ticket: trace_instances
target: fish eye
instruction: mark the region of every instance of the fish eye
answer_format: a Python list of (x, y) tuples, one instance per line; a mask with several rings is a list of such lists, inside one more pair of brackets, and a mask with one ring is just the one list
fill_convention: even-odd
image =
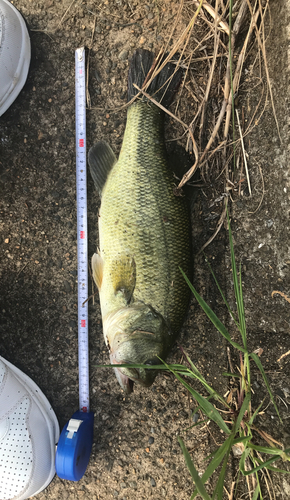
[(150, 309), (146, 314), (146, 317), (149, 318), (158, 318), (158, 316), (156, 312), (154, 310)]
[(152, 366), (160, 364), (160, 363), (159, 359), (155, 357), (155, 358), (148, 359), (144, 364), (147, 365)]

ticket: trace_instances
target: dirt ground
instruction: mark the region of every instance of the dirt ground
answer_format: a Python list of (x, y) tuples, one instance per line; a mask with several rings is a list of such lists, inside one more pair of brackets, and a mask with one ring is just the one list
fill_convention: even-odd
[[(74, 52), (77, 47), (90, 44), (96, 18), (94, 35), (89, 63), (89, 89), (92, 107), (87, 113), (87, 147), (104, 138), (118, 155), (125, 126), (126, 111), (113, 112), (126, 103), (128, 61), (135, 48), (142, 46), (157, 51), (170, 29), (178, 7), (177, 2), (126, 0), (95, 1), (17, 0), (14, 4), (24, 16), (30, 29), (32, 52), (31, 67), (26, 85), (16, 101), (0, 119), (0, 253), (0, 294), (1, 306), (0, 329), (0, 354), (31, 376), (47, 396), (57, 415), (61, 429), (78, 407), (77, 337), (77, 250), (76, 246)], [(255, 396), (257, 403), (266, 397), (264, 414), (260, 418), (260, 426), (289, 448), (290, 356), (277, 361), (290, 347), (290, 304), (280, 295), (270, 296), (275, 289), (290, 296), (290, 245), (289, 228), (290, 204), (288, 89), (289, 1), (283, 0), (278, 13), (272, 7), (271, 42), (267, 44), (269, 69), (281, 138), (280, 142), (269, 99), (261, 120), (247, 137), (246, 142), (253, 195), (245, 191), (241, 197), (235, 196), (231, 208), (235, 248), (242, 267), (249, 346), (250, 350), (263, 349), (261, 360), (268, 376), (284, 424), (279, 424), (273, 405), (269, 403), (260, 375), (253, 370)], [(147, 391), (135, 386), (134, 394), (125, 397), (110, 370), (95, 369), (94, 365), (108, 363), (108, 355), (103, 339), (98, 297), (94, 304), (89, 304), (91, 405), (95, 413), (95, 435), (91, 459), (85, 475), (78, 483), (68, 482), (55, 477), (50, 486), (36, 497), (40, 500), (72, 499), (189, 499), (193, 488), (176, 436), (182, 435), (200, 473), (205, 470), (204, 458), (224, 439), (210, 427), (213, 436), (206, 427), (183, 432), (193, 422), (194, 404), (176, 380), (161, 374)], [(227, 382), (221, 373), (229, 370), (226, 345), (193, 300), (179, 342), (210, 382), (222, 395), (226, 392)], [(194, 285), (220, 318), (230, 323), (203, 256), (195, 255), (215, 229), (210, 201), (202, 192), (192, 209)], [(223, 230), (206, 250), (206, 254), (229, 301), (233, 303), (227, 232)], [(94, 253), (97, 243), (97, 215), (99, 201), (90, 178), (88, 184), (89, 258)], [(241, 94), (241, 106), (250, 111), (260, 97), (255, 94), (255, 74), (251, 74), (249, 84)], [(273, 477), (277, 500), (290, 497), (290, 480), (285, 476)], [(236, 479), (236, 461), (231, 457), (227, 484)], [(180, 351), (176, 345), (169, 361), (180, 361)], [(174, 136), (174, 124), (170, 122), (168, 133)]]

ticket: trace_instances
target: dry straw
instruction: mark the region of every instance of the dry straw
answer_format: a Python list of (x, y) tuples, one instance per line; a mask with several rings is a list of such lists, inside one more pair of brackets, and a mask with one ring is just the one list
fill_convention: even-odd
[[(245, 138), (259, 122), (267, 104), (269, 94), (278, 132), (280, 136), (269, 75), (266, 52), (265, 18), (269, 12), (269, 0), (242, 0), (235, 2), (230, 20), (230, 1), (216, 0), (211, 3), (202, 0), (194, 0), (190, 3), (180, 2), (174, 24), (166, 42), (160, 51), (150, 73), (137, 97), (142, 93), (149, 99), (154, 100), (145, 92), (152, 80), (173, 57), (178, 60), (177, 65), (185, 68), (185, 78), (180, 91), (175, 113), (169, 112), (170, 116), (183, 127), (184, 132), (187, 136), (186, 147), (189, 152), (194, 153), (194, 163), (178, 184), (176, 192), (180, 193), (183, 187), (199, 168), (205, 184), (216, 184), (220, 190), (229, 196), (223, 196), (220, 218), (212, 237), (202, 249), (210, 243), (218, 233), (225, 219), (227, 199), (236, 191), (241, 196), (243, 178), (242, 171), (245, 171), (250, 196), (252, 191), (248, 166)], [(239, 114), (233, 112), (237, 98), (246, 91), (261, 95), (258, 104), (246, 121), (244, 107)], [(262, 70), (257, 82), (257, 88), (253, 89), (246, 80), (255, 81), (254, 65), (262, 61)], [(181, 105), (182, 101), (193, 103), (191, 117), (188, 109)], [(197, 57), (203, 50), (205, 57)], [(221, 184), (221, 171), (225, 175)], [(181, 30), (179, 26), (183, 26), (186, 20), (186, 26)], [(238, 123), (233, 123), (236, 115)], [(166, 58), (162, 57), (164, 53), (168, 54)], [(177, 37), (176, 32), (182, 33)]]

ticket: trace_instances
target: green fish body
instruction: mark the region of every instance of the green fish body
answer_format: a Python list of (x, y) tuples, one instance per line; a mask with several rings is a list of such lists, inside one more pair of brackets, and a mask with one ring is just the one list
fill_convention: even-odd
[[(189, 301), (190, 291), (181, 273), (180, 268), (189, 276), (191, 267), (189, 213), (185, 199), (174, 195), (174, 177), (167, 164), (164, 137), (164, 114), (158, 107), (147, 100), (137, 100), (128, 109), (126, 129), (118, 161), (108, 145), (102, 142), (93, 147), (88, 156), (92, 175), (101, 194), (101, 205), (99, 215), (99, 251), (92, 258), (93, 275), (99, 290), (105, 341), (109, 348), (111, 364), (160, 364), (159, 358), (165, 359), (179, 333)], [(152, 384), (157, 371), (128, 368), (115, 369), (118, 380), (125, 391), (130, 392), (134, 381), (146, 386)]]

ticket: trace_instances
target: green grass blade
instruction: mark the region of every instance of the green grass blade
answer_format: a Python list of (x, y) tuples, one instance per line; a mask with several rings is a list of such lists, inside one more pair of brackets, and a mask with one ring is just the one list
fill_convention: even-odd
[(240, 425), (245, 413), (249, 407), (249, 403), (251, 399), (251, 394), (249, 391), (246, 395), (242, 405), (238, 416), (236, 422), (236, 428), (239, 429)]
[(217, 500), (223, 500), (223, 494), (225, 475), (226, 471), (228, 462), (229, 455), (232, 447), (233, 437), (234, 439), (234, 434), (232, 434), (229, 439), (230, 443), (228, 447), (226, 455), (225, 455), (221, 471), (220, 472), (218, 481), (215, 489), (213, 495), (213, 499), (217, 496)]
[(217, 329), (226, 339), (231, 345), (240, 351), (245, 353), (246, 351), (244, 348), (232, 340), (226, 328), (221, 321), (220, 321), (212, 310), (202, 298), (195, 289), (181, 268), (180, 269), (183, 276), (195, 297), (199, 304), (202, 308), (208, 317)]
[(268, 454), (273, 455), (278, 455), (286, 461), (286, 460), (290, 461), (290, 455), (288, 455), (290, 449), (282, 450), (280, 448), (272, 447), (265, 447), (257, 445), (250, 443), (249, 442), (248, 447), (259, 452)]
[(260, 409), (264, 403), (265, 400), (263, 400), (255, 411), (251, 418), (250, 419), (248, 423), (250, 424), (248, 425), (252, 425), (254, 421), (254, 420), (259, 412)]
[[(205, 458), (204, 460), (207, 460), (212, 459), (217, 456), (219, 452), (222, 448), (223, 446), (228, 446), (228, 445), (227, 441), (231, 438), (229, 436), (226, 441), (214, 452)], [(232, 442), (232, 446), (239, 443), (249, 441), (251, 438), (251, 436), (242, 436), (244, 437), (239, 437), (233, 440), (235, 441)], [(227, 443), (227, 444), (227, 445), (224, 444)]]
[(277, 472), (280, 473), (290, 474), (290, 471), (284, 470), (279, 468), (273, 467), (269, 465), (268, 464), (267, 469), (277, 473)]
[[(240, 330), (243, 342), (244, 347), (247, 352), (247, 339), (246, 324), (244, 306), (243, 294), (242, 285), (242, 279), (241, 266), (240, 264), (239, 278), (240, 276), (239, 283), (239, 295), (240, 319), (239, 317), (240, 323)], [(251, 376), (249, 359), (248, 352), (245, 353), (244, 361), (246, 368), (246, 376), (248, 383), (248, 384), (250, 388), (251, 380)]]
[(244, 347), (244, 352), (247, 351), (246, 342), (245, 319), (243, 299), (241, 292), (241, 276), (239, 281), (237, 270), (232, 235), (230, 222), (228, 210), (227, 211), (227, 219), (228, 223), (229, 239), (231, 260), (233, 280), (235, 297), (237, 305), (238, 315), (238, 319)]
[[(207, 459), (212, 459), (210, 463), (201, 478), (203, 485), (212, 475), (221, 462), (234, 444), (245, 441), (249, 439), (248, 437), (238, 438), (233, 440), (233, 434), (226, 439), (226, 440), (214, 453), (210, 455)], [(198, 492), (195, 490), (191, 498), (194, 499)]]
[(229, 429), (216, 408), (205, 398), (192, 388), (186, 381), (182, 379), (182, 377), (173, 370), (170, 370), (175, 376), (187, 389), (192, 395), (195, 398), (203, 412), (206, 414), (209, 419), (214, 421), (225, 433), (229, 435), (231, 433)]
[(244, 476), (245, 466), (245, 462), (247, 458), (251, 452), (251, 450), (248, 446), (247, 448), (245, 448), (240, 459), (239, 464), (239, 469), (242, 473)]
[(180, 445), (188, 468), (194, 482), (197, 490), (200, 495), (202, 496), (203, 500), (211, 500), (205, 489), (205, 488), (194, 465), (189, 453), (183, 441), (179, 436), (178, 439)]
[(258, 500), (260, 492), (260, 485), (258, 484), (255, 489), (254, 493), (251, 500)]
[(243, 299), (242, 280), (241, 265), (240, 263), (239, 276), (239, 291), (240, 311), (240, 329), (243, 341), (244, 348), (247, 350), (247, 345), (246, 324), (245, 318), (244, 303)]
[(200, 425), (205, 424), (208, 422), (208, 419), (204, 420), (202, 420), (196, 423), (191, 425), (191, 426), (186, 428), (181, 431), (183, 432), (188, 432), (186, 431), (190, 430), (195, 427)]
[(207, 258), (205, 259), (207, 263), (211, 273), (214, 279), (218, 289), (225, 304), (230, 314), (238, 329), (240, 329), (239, 325), (225, 297), (219, 284), (215, 275), (209, 262)]
[(260, 360), (258, 356), (254, 353), (250, 353), (249, 355), (255, 362), (260, 371), (263, 378), (265, 384), (269, 393), (271, 400), (274, 406), (279, 419), (282, 424), (282, 420), (281, 418), (277, 407), (267, 378)]
[[(134, 368), (141, 368), (151, 370), (149, 369), (157, 370), (170, 371), (168, 366), (163, 365), (165, 364), (156, 365), (136, 364), (132, 364), (125, 363), (121, 364), (108, 364), (92, 365), (96, 368), (109, 368), (120, 367), (118, 368), (124, 367), (129, 368), (127, 367)], [(188, 370), (188, 368), (183, 365), (177, 364), (174, 364), (170, 365), (174, 370), (178, 370), (183, 373), (185, 374)]]
[(237, 438), (233, 441), (232, 446), (239, 443), (246, 442), (250, 441), (251, 437), (252, 436), (242, 436), (238, 438)]
[[(201, 382), (207, 391), (210, 395), (211, 396), (220, 401), (221, 403), (229, 408), (229, 406), (226, 402), (207, 382), (203, 376), (199, 371), (190, 358), (184, 350), (182, 350), (182, 351), (191, 367), (193, 376)], [(186, 375), (191, 376), (190, 372)]]
[[(245, 459), (248, 455), (251, 450), (249, 449), (251, 448), (247, 448), (243, 454), (240, 461), (240, 469), (243, 475), (246, 476), (258, 471), (264, 468), (269, 468), (270, 464), (277, 460), (281, 458), (281, 457), (277, 455), (272, 457), (266, 461), (261, 463), (261, 461), (256, 458), (260, 465), (251, 469), (252, 470), (246, 471), (245, 468)], [(249, 447), (249, 442), (248, 445)]]

